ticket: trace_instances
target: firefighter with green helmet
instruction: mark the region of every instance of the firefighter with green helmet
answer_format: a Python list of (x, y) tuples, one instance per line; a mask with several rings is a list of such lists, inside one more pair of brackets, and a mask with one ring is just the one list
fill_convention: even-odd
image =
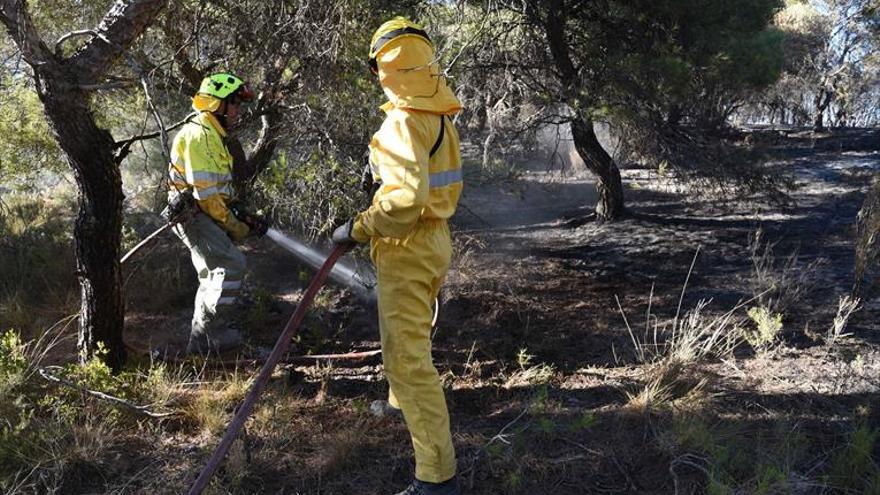
[(233, 187), (233, 159), (224, 141), (228, 130), (238, 120), (241, 104), (254, 100), (254, 93), (242, 79), (232, 74), (218, 73), (204, 78), (197, 93), (192, 99), (192, 106), (196, 113), (175, 136), (171, 149), (169, 202), (174, 202), (178, 195), (190, 194), (197, 206), (197, 212), (184, 222), (175, 224), (173, 229), (190, 251), (192, 262), (199, 280), (187, 352), (200, 354), (217, 353), (236, 348), (242, 343), (242, 336), (236, 324), (238, 313), (236, 306), (246, 268), (245, 257), (236, 245), (250, 235), (264, 235), (269, 225), (261, 219), (248, 215), (238, 218), (230, 206), (235, 194)]

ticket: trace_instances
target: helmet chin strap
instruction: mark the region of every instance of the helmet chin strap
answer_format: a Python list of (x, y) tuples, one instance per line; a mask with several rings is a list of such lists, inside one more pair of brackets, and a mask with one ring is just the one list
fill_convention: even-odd
[(220, 108), (214, 114), (218, 121), (224, 129), (228, 130), (228, 119), (227, 115), (228, 109), (228, 102), (226, 99), (222, 99)]

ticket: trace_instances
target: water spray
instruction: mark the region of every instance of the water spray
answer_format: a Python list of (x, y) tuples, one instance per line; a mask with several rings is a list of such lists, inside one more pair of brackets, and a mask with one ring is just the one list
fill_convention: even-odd
[[(365, 277), (357, 270), (341, 262), (337, 262), (329, 273), (329, 277), (334, 283), (348, 288), (363, 299), (375, 299), (375, 277)], [(327, 254), (321, 250), (282, 233), (271, 227), (267, 232), (267, 237), (305, 263), (317, 270), (324, 264)]]

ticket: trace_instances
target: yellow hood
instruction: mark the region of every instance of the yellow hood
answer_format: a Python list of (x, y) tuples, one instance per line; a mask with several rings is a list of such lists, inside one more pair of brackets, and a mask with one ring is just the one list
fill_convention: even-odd
[(420, 37), (414, 36), (402, 36), (387, 43), (379, 52), (376, 58), (380, 83), (389, 102), (382, 106), (386, 111), (392, 107), (417, 110), (440, 114), (455, 114), (463, 107), (448, 86), (445, 77), (440, 75), (439, 66), (434, 59), (434, 51), (430, 44)]
[(201, 93), (197, 93), (192, 99), (192, 108), (198, 112), (216, 112), (219, 108), (222, 102), (221, 100), (213, 96)]

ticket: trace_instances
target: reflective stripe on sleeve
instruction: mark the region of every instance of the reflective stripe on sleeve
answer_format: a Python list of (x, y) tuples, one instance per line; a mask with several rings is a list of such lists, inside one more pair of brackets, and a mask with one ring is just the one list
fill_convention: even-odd
[(193, 196), (198, 200), (204, 200), (216, 195), (220, 193), (218, 187), (200, 188), (193, 187)]
[(443, 187), (463, 181), (463, 176), (462, 169), (455, 169), (442, 172), (429, 174), (429, 184), (431, 189), (436, 188)]
[(241, 281), (224, 281), (222, 284), (222, 289), (238, 289), (241, 287), (242, 283)]
[(230, 305), (235, 303), (236, 299), (235, 297), (222, 297), (217, 300), (217, 305)]

